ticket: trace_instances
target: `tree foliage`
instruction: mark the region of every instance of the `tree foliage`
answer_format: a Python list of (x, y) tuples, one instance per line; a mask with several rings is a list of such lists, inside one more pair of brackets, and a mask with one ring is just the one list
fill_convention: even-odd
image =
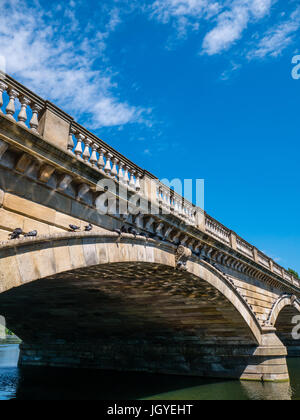
[(295, 271), (293, 269), (289, 268), (288, 271), (288, 272), (292, 274), (295, 278), (300, 279), (299, 274)]

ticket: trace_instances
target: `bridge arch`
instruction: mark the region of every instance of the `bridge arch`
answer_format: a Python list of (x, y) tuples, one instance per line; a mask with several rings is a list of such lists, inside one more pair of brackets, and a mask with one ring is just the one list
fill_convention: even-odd
[[(2, 243), (0, 247), (0, 311), (6, 318), (7, 324), (24, 342), (21, 353), (22, 364), (131, 370), (218, 377), (230, 377), (260, 380), (263, 374), (271, 380), (286, 380), (288, 376), (285, 358), (286, 350), (280, 343), (268, 341), (250, 306), (239, 293), (233, 282), (216, 267), (196, 257), (190, 257), (184, 270), (176, 269), (178, 260), (177, 247), (171, 244), (125, 234), (121, 239), (114, 233), (68, 233)], [(268, 367), (265, 360), (269, 357), (278, 357), (278, 364), (273, 374), (272, 360)]]
[[(245, 334), (252, 337), (252, 342), (259, 345), (261, 341), (261, 328), (253, 312), (234, 287), (221, 272), (206, 262), (193, 258), (188, 261), (186, 271), (182, 272), (176, 271), (176, 247), (169, 244), (139, 237), (135, 238), (131, 235), (124, 235), (120, 240), (117, 234), (107, 233), (102, 235), (87, 233), (70, 233), (42, 237), (35, 239), (26, 239), (2, 244), (0, 248), (0, 265), (1, 269), (0, 280), (0, 303), (3, 307), (6, 296), (15, 296), (17, 288), (23, 288), (33, 293), (34, 287), (29, 284), (37, 282), (40, 288), (43, 281), (54, 281), (59, 278), (67, 279), (76, 276), (84, 278), (87, 271), (90, 276), (95, 267), (102, 267), (101, 272), (105, 272), (107, 276), (111, 276), (110, 272), (118, 269), (124, 272), (131, 267), (136, 266), (136, 277), (138, 277), (138, 269), (145, 273), (150, 272), (154, 279), (161, 271), (170, 279), (168, 287), (175, 293), (176, 286), (180, 290), (186, 287), (191, 289), (191, 295), (203, 302), (205, 298), (211, 301), (218, 300), (223, 300), (224, 313), (220, 318), (224, 315), (228, 319), (228, 313), (235, 314), (235, 319), (240, 319), (239, 329), (244, 323)], [(207, 311), (212, 310), (212, 304), (207, 304)]]
[(295, 356), (299, 357), (300, 341), (294, 333), (294, 328), (298, 326), (295, 323), (295, 317), (300, 315), (300, 301), (297, 297), (293, 295), (289, 295), (285, 294), (278, 299), (274, 306), (270, 315), (270, 324), (274, 326), (276, 330), (277, 335), (282, 343), (286, 346), (288, 351), (288, 355)]
[(293, 313), (297, 315), (297, 313), (300, 314), (300, 300), (295, 296), (285, 294), (285, 295), (281, 296), (275, 303), (272, 309), (269, 320), (271, 325), (276, 325), (278, 318), (282, 312), (285, 308), (294, 309)]

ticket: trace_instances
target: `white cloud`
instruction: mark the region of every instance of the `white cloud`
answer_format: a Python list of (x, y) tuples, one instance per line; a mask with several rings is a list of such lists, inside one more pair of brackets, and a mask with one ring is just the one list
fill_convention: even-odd
[[(0, 54), (5, 57), (6, 65), (6, 71), (40, 95), (52, 101), (76, 118), (83, 116), (89, 123), (91, 128), (116, 125), (140, 121), (143, 110), (135, 107), (119, 99), (113, 72), (109, 69), (107, 57), (105, 55), (106, 42), (111, 32), (115, 30), (121, 20), (117, 9), (112, 9), (107, 18), (107, 24), (101, 25), (97, 21), (97, 26), (103, 28), (103, 32), (97, 31), (97, 27), (87, 27), (83, 30), (76, 15), (75, 3), (66, 4), (59, 8), (50, 9), (47, 13), (40, 8), (36, 2), (30, 3), (23, 0), (1, 0), (0, 29)], [(94, 65), (97, 58), (97, 67)]]
[(187, 29), (198, 30), (199, 28), (199, 21), (202, 19), (208, 19), (215, 15), (219, 12), (221, 5), (219, 1), (205, 0), (155, 0), (150, 7), (152, 17), (165, 24), (172, 21), (177, 30), (179, 36), (186, 36)]
[(267, 56), (271, 56), (276, 57), (282, 53), (284, 49), (290, 45), (293, 41), (296, 33), (300, 28), (300, 7), (298, 7), (291, 15), (289, 19), (277, 25), (268, 31), (261, 39), (258, 44), (256, 48), (249, 52), (248, 57), (249, 59), (256, 58), (263, 58)]
[(176, 28), (179, 37), (186, 36), (188, 29), (198, 31), (203, 34), (202, 53), (210, 55), (218, 54), (227, 50), (242, 38), (244, 32), (250, 24), (256, 23), (269, 15), (272, 5), (278, 0), (173, 0), (156, 0), (152, 3), (151, 10), (151, 17), (156, 19), (160, 22), (165, 24), (172, 23)]
[(218, 54), (228, 49), (237, 41), (241, 38), (244, 31), (248, 26), (250, 22), (251, 22), (261, 19), (269, 13), (272, 4), (272, 0), (236, 0), (231, 2), (231, 6), (230, 9), (225, 11), (218, 15), (217, 24), (205, 37), (203, 43), (203, 51), (209, 55)]

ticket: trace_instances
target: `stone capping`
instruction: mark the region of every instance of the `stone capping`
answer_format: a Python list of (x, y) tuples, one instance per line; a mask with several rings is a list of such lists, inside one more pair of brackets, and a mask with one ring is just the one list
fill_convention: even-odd
[[(71, 117), (52, 103), (43, 99), (25, 87), (10, 76), (0, 71), (0, 81), (9, 86), (9, 88), (15, 89), (19, 94), (19, 96), (26, 96), (32, 103), (41, 108), (41, 113), (39, 116), (48, 108), (65, 121), (69, 122), (71, 127), (77, 128), (81, 132), (92, 138), (95, 142), (101, 144), (108, 152), (111, 151), (115, 156), (119, 157), (122, 161), (135, 169), (137, 173), (144, 177), (146, 176), (151, 179), (159, 182), (158, 178), (136, 165), (104, 142), (79, 124), (75, 122), (72, 117)], [(299, 289), (300, 285), (299, 280), (290, 275), (282, 266), (282, 276), (274, 272), (274, 263), (277, 267), (281, 267), (264, 254), (253, 247), (253, 254), (256, 252), (264, 259), (269, 261), (269, 267), (266, 267), (266, 264), (258, 263), (261, 266), (268, 269), (276, 278), (280, 278)], [(242, 241), (248, 244), (245, 240), (239, 237), (238, 235), (204, 212), (205, 218), (227, 233), (236, 235)], [(8, 119), (8, 121), (13, 122), (20, 127), (24, 128), (33, 135), (37, 135), (39, 138), (48, 143), (47, 141), (40, 136), (35, 128), (35, 122), (31, 130), (24, 125), (17, 124), (19, 123), (6, 117), (6, 115), (0, 113), (0, 118), (4, 117)], [(202, 211), (179, 195), (179, 199), (185, 204), (194, 208), (199, 212)], [(218, 238), (218, 235), (212, 235), (212, 233), (206, 230), (206, 233), (214, 238)], [(219, 239), (222, 244), (225, 244), (221, 237)], [(255, 255), (253, 255), (253, 260), (257, 263), (255, 260)], [(178, 217), (175, 213), (171, 216)], [(163, 185), (163, 188), (167, 189), (169, 188)], [(174, 194), (172, 190), (168, 190)], [(241, 255), (245, 256), (242, 252)], [(248, 258), (252, 259), (249, 255)], [(68, 154), (67, 151), (64, 153)], [(162, 207), (158, 204), (160, 208)]]
[(55, 241), (60, 241), (76, 239), (106, 239), (115, 240), (115, 243), (123, 243), (130, 240), (134, 239), (135, 242), (140, 242), (140, 244), (146, 244), (157, 245), (161, 249), (168, 250), (174, 253), (176, 251), (177, 247), (173, 244), (155, 240), (151, 238), (146, 238), (143, 236), (135, 236), (131, 234), (123, 233), (121, 239), (118, 233), (112, 232), (103, 233), (83, 232), (65, 232), (61, 233), (57, 233), (49, 235), (40, 235), (35, 238), (30, 237), (26, 238), (10, 240), (0, 242), (0, 262), (1, 260), (1, 251), (3, 250), (20, 248), (20, 247), (33, 244), (41, 244), (50, 242)]

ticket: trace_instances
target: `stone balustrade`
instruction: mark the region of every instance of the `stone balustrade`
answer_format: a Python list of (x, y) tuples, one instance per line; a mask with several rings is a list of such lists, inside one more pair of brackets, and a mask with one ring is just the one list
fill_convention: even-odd
[[(288, 272), (250, 244), (210, 216), (205, 213), (203, 225), (198, 222), (203, 211), (160, 182), (156, 177), (139, 167), (79, 124), (57, 107), (49, 102), (44, 100), (7, 75), (0, 73), (0, 122), (3, 115), (12, 122), (28, 130), (72, 156), (74, 160), (86, 165), (100, 175), (98, 179), (105, 178), (112, 179), (117, 183), (155, 203), (161, 214), (169, 214), (178, 219), (180, 227), (183, 223), (198, 229), (199, 233), (205, 233), (228, 247), (233, 249), (245, 257), (270, 271), (275, 275), (295, 286), (300, 287), (300, 282)], [(183, 238), (179, 242), (187, 244), (190, 249), (198, 252), (203, 246), (196, 237), (190, 237), (182, 232)], [(156, 191), (152, 194), (145, 186), (154, 182)], [(173, 240), (179, 240), (181, 232), (173, 234)], [(168, 237), (169, 232), (173, 231), (171, 227), (167, 227), (164, 236)], [(152, 217), (146, 224), (150, 226), (155, 221)], [(163, 224), (158, 223), (157, 230), (164, 229)], [(208, 254), (213, 253), (210, 248)]]
[(159, 205), (163, 210), (164, 213), (168, 214), (172, 214), (176, 216), (187, 223), (191, 225), (196, 226), (196, 221), (197, 207), (182, 197), (174, 191), (162, 184), (163, 183), (157, 182), (157, 201)]
[(0, 72), (0, 115), (4, 114), (13, 121), (15, 121), (22, 126), (28, 128), (34, 132), (38, 133), (39, 118), (39, 114), (44, 107), (44, 101), (17, 82), (8, 76), (4, 77)]
[(207, 215), (206, 216), (205, 221), (205, 225), (206, 231), (223, 242), (227, 243), (225, 244), (230, 244), (230, 239), (231, 231), (218, 222), (214, 219)]
[(69, 138), (67, 148), (69, 153), (75, 157), (78, 160), (90, 166), (104, 176), (116, 181), (133, 192), (141, 192), (141, 178), (143, 175), (142, 170), (135, 165), (131, 163), (123, 156), (115, 151), (98, 138), (82, 128), (77, 124), (72, 124), (70, 128)]
[(254, 247), (245, 241), (241, 238), (237, 237), (237, 250), (248, 256), (248, 257), (253, 258), (254, 255), (253, 252)]
[(258, 252), (258, 262), (268, 268), (270, 268), (270, 259), (262, 253), (260, 252)]
[(283, 270), (278, 264), (274, 263), (273, 266), (273, 272), (278, 275), (281, 276), (283, 275)]

